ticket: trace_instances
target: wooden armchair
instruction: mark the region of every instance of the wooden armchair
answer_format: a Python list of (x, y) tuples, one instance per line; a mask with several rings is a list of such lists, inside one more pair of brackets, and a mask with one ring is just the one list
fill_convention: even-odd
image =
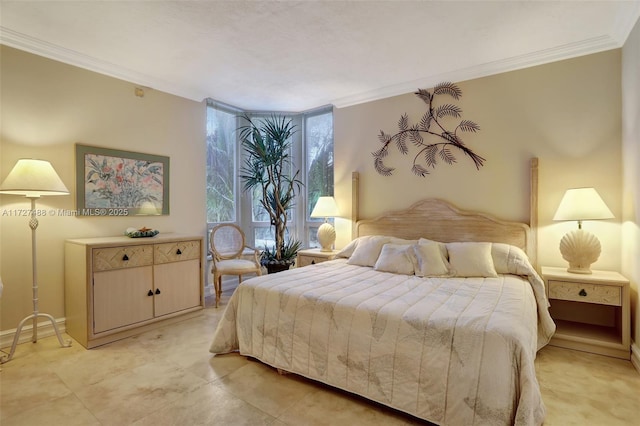
[[(259, 250), (246, 245), (244, 232), (237, 226), (233, 224), (221, 224), (214, 227), (209, 235), (212, 258), (212, 271), (216, 295), (216, 308), (218, 306), (221, 295), (222, 275), (238, 275), (240, 283), (242, 280), (242, 275), (254, 273), (261, 276), (261, 266), (258, 258)], [(249, 260), (242, 257), (245, 248), (253, 249), (253, 259)]]

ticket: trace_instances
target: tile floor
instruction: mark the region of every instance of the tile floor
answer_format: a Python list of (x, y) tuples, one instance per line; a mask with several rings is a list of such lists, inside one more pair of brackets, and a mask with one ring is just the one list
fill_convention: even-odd
[[(212, 357), (208, 349), (214, 329), (233, 288), (224, 292), (221, 309), (206, 308), (202, 316), (90, 350), (74, 343), (71, 348), (60, 348), (55, 337), (42, 338), (37, 344), (28, 343), (19, 345), (13, 360), (3, 365), (0, 374), (0, 422), (1, 426), (34, 425), (153, 425), (395, 425), (426, 424), (414, 418), (337, 390), (291, 375), (282, 376), (269, 367), (235, 354)], [(546, 346), (538, 355), (537, 366), (538, 376), (548, 413), (545, 425), (640, 425), (640, 375), (628, 361)]]

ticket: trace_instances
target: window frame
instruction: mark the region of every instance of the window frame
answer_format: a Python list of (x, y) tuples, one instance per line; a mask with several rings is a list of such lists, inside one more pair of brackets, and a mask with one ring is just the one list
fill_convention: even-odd
[[(308, 173), (306, 139), (306, 122), (307, 118), (329, 113), (332, 115), (332, 139), (333, 137), (333, 106), (329, 105), (303, 112), (255, 111), (247, 111), (209, 99), (207, 99), (207, 108), (211, 108), (234, 114), (236, 115), (236, 129), (241, 125), (242, 115), (247, 115), (252, 118), (266, 117), (275, 114), (291, 118), (296, 128), (292, 145), (292, 163), (295, 170), (300, 170), (304, 186), (298, 194), (297, 198), (288, 227), (293, 237), (299, 239), (304, 247), (311, 247), (309, 237), (310, 228), (320, 226), (320, 221), (309, 217), (307, 186), (308, 180)], [(207, 235), (217, 223), (235, 223), (244, 231), (247, 245), (260, 249), (265, 247), (256, 247), (255, 231), (260, 228), (271, 228), (270, 223), (253, 221), (252, 200), (251, 193), (243, 190), (243, 186), (240, 177), (240, 172), (244, 159), (241, 143), (236, 132), (235, 141), (236, 145), (235, 162), (235, 206), (236, 220), (232, 222), (209, 222), (207, 216)]]

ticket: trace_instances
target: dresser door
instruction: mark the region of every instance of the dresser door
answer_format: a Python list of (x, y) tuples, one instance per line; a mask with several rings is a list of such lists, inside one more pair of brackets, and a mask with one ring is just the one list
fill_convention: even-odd
[(185, 261), (166, 263), (154, 266), (155, 286), (154, 294), (155, 314), (156, 317), (191, 308), (201, 305), (200, 284), (200, 259), (193, 259)]
[(153, 318), (153, 266), (148, 266), (95, 272), (93, 282), (94, 334), (133, 324)]

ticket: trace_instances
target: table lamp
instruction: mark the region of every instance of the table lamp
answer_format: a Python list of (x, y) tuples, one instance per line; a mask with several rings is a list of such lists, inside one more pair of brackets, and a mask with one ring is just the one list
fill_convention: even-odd
[(33, 313), (23, 319), (17, 327), (9, 355), (0, 357), (0, 363), (5, 363), (13, 358), (22, 328), (27, 321), (33, 320), (32, 342), (37, 342), (37, 318), (43, 317), (51, 321), (61, 347), (70, 347), (71, 341), (64, 342), (54, 318), (50, 315), (38, 311), (38, 295), (36, 249), (36, 231), (38, 224), (36, 206), (36, 199), (42, 196), (63, 195), (68, 195), (69, 192), (64, 184), (48, 161), (31, 159), (20, 159), (0, 186), (0, 194), (21, 195), (31, 200), (31, 218), (29, 222), (32, 239), (32, 283), (33, 297)]
[(334, 228), (328, 221), (328, 217), (334, 217), (338, 215), (338, 209), (334, 199), (332, 196), (321, 196), (316, 203), (314, 208), (310, 216), (312, 218), (324, 218), (325, 222), (318, 228), (317, 235), (317, 239), (321, 246), (321, 251), (331, 251), (336, 238), (336, 233)]
[(594, 188), (573, 188), (566, 191), (553, 218), (554, 221), (578, 221), (578, 229), (567, 233), (560, 241), (560, 250), (564, 259), (569, 262), (568, 272), (583, 274), (591, 274), (590, 265), (598, 259), (601, 252), (601, 245), (596, 236), (582, 229), (582, 220), (598, 220), (615, 218), (612, 213)]

